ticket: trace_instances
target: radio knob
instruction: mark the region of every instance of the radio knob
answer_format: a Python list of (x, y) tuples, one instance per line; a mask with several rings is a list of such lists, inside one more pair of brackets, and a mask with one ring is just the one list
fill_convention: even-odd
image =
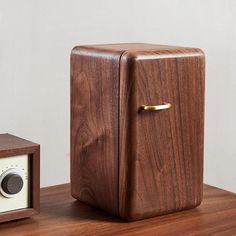
[(2, 181), (1, 186), (4, 192), (11, 195), (11, 194), (13, 195), (18, 193), (22, 190), (23, 186), (23, 180), (21, 176), (17, 174), (9, 173), (10, 174), (6, 175)]

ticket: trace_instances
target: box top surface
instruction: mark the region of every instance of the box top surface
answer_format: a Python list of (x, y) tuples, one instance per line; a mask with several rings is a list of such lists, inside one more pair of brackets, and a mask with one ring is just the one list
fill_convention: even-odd
[(155, 50), (172, 49), (185, 48), (187, 49), (188, 47), (173, 46), (167, 45), (154, 44), (144, 43), (120, 43), (118, 44), (107, 44), (89, 45), (82, 45), (82, 47), (87, 47), (104, 49), (111, 50), (116, 50), (121, 51), (119, 50), (126, 51), (131, 51), (150, 50)]
[(150, 59), (150, 55), (152, 60), (152, 58), (157, 58), (161, 56), (162, 55), (164, 55), (164, 57), (180, 57), (199, 56), (203, 56), (204, 54), (202, 50), (198, 48), (184, 47), (178, 46), (160, 45), (156, 44), (136, 43), (121, 43), (119, 44), (112, 44), (90, 45), (85, 45), (74, 47), (72, 51), (72, 54), (83, 54), (83, 50), (87, 54), (88, 51), (96, 52), (96, 54), (104, 54), (102, 53), (109, 54), (113, 54), (124, 55), (138, 59)]
[(0, 134), (0, 152), (3, 151), (11, 150), (16, 149), (20, 149), (25, 148), (38, 146), (38, 144), (34, 143), (24, 139), (5, 133), (7, 134)]

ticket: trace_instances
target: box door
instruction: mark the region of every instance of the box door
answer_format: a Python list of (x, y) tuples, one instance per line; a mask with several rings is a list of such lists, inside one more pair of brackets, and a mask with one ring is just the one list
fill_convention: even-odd
[(119, 134), (119, 211), (121, 216), (130, 219), (139, 219), (160, 214), (164, 214), (196, 206), (200, 203), (202, 198), (203, 152), (204, 97), (204, 56), (200, 50), (194, 49), (177, 50), (144, 53), (139, 52), (131, 53), (124, 53), (121, 59), (120, 77)]

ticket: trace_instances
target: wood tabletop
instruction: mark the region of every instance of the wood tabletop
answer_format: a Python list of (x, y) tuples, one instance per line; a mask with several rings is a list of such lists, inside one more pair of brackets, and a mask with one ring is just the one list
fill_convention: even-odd
[(134, 222), (126, 222), (105, 212), (92, 208), (74, 199), (70, 195), (70, 188), (69, 184), (55, 186), (41, 189), (41, 213), (31, 218), (0, 224), (0, 235), (8, 236), (47, 235), (59, 236), (76, 235), (143, 235), (156, 235), (160, 236), (165, 235), (189, 235), (224, 235), (236, 235), (236, 194), (232, 193), (207, 185), (204, 186), (204, 196), (202, 204), (198, 207), (194, 209), (167, 215)]

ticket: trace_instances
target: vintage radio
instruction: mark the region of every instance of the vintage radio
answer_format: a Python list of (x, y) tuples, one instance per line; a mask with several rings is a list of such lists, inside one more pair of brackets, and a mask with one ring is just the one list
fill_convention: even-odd
[(27, 217), (31, 216), (39, 212), (39, 192), (40, 188), (39, 183), (40, 183), (39, 174), (39, 161), (40, 149), (39, 145), (17, 137), (9, 134), (0, 134), (0, 222), (3, 222)]
[(203, 179), (204, 111), (204, 78), (205, 68), (204, 55), (201, 49), (137, 43), (139, 44), (127, 44), (80, 46), (73, 48), (71, 56), (71, 189), (73, 197), (91, 205), (105, 210), (128, 220), (136, 220), (193, 208), (200, 204), (202, 199)]

